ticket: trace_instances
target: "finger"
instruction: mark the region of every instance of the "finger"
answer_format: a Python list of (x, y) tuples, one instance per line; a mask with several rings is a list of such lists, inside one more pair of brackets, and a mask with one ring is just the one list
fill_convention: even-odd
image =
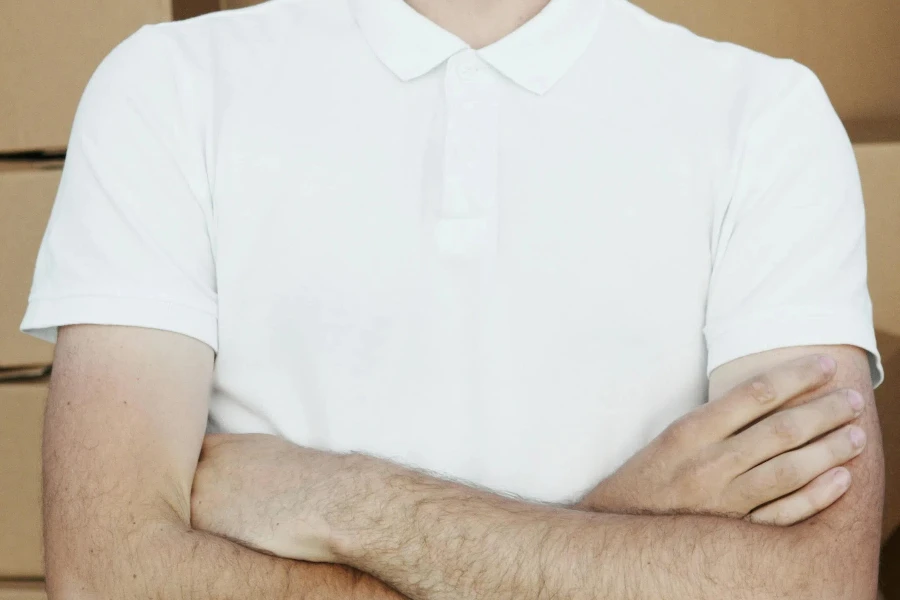
[(821, 512), (840, 498), (849, 488), (851, 480), (850, 472), (842, 466), (828, 471), (791, 495), (771, 503), (751, 513), (747, 518), (754, 523), (778, 526), (789, 526), (805, 520)]
[(833, 377), (836, 367), (834, 360), (824, 355), (815, 355), (787, 362), (748, 380), (731, 390), (722, 399), (706, 404), (694, 414), (703, 422), (703, 430), (712, 432), (716, 439), (724, 439), (774, 410), (791, 399), (818, 388), (825, 384)]
[(722, 452), (735, 458), (735, 467), (740, 474), (774, 457), (801, 446), (857, 418), (864, 409), (864, 399), (858, 391), (848, 389), (836, 391), (803, 405), (772, 414), (722, 443)]
[(865, 446), (866, 437), (863, 429), (851, 424), (833, 432), (814, 442), (799, 449), (778, 456), (736, 478), (728, 488), (731, 493), (735, 493), (752, 509), (792, 493), (832, 468), (844, 464), (859, 454)]

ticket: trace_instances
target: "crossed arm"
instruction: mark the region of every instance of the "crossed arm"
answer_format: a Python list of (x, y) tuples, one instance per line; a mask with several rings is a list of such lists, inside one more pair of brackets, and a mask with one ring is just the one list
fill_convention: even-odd
[[(353, 477), (333, 477), (297, 488), (298, 508), (290, 514), (312, 533), (330, 539), (333, 556), (319, 557), (287, 542), (276, 553), (344, 564), (319, 564), (269, 556), (190, 527), (191, 489), (204, 431), (213, 355), (203, 344), (172, 334), (125, 328), (76, 327), (62, 331), (47, 416), (45, 470), (48, 589), (52, 598), (191, 598), (296, 597), (324, 599), (475, 598), (662, 598), (874, 598), (882, 483), (877, 417), (871, 408), (859, 420), (869, 437), (868, 449), (849, 464), (854, 484), (836, 505), (795, 527), (777, 528), (726, 517), (617, 515), (530, 504), (444, 481), (369, 457), (305, 452), (306, 466), (342, 470)], [(712, 397), (773, 364), (812, 350), (795, 349), (771, 353), (725, 366), (711, 381)], [(856, 349), (828, 348), (840, 365), (828, 388), (854, 387), (872, 404), (866, 359)], [(364, 487), (355, 493), (340, 493), (350, 483)]]

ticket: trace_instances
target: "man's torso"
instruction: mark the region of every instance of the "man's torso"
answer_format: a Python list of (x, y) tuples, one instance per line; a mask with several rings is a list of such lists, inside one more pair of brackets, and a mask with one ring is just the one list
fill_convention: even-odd
[(213, 201), (210, 237), (216, 263), (219, 345), (210, 420), (219, 431), (276, 433), (317, 448), (368, 452), (547, 502), (572, 499), (622, 462), (674, 419), (706, 399), (705, 305), (724, 210), (733, 187), (744, 130), (766, 95), (749, 93), (766, 70), (786, 80), (788, 67), (740, 49), (718, 45), (654, 20), (620, 0), (603, 1), (589, 45), (543, 95), (524, 89), (471, 50), (463, 50), (428, 72), (403, 83), (381, 63), (343, 1), (277, 0), (261, 7), (190, 22), (167, 30), (199, 64), (210, 60), (211, 104), (205, 125), (206, 165)]

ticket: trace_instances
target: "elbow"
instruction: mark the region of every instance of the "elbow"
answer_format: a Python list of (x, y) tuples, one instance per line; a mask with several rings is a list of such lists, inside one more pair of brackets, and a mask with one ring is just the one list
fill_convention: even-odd
[[(100, 572), (106, 568), (110, 558), (102, 555), (94, 556), (93, 543), (89, 541), (91, 535), (87, 532), (76, 535), (74, 531), (53, 526), (49, 523), (45, 523), (44, 563), (45, 581), (45, 589), (49, 600), (91, 600), (99, 597)], [(108, 544), (113, 540), (104, 535), (103, 545), (108, 548), (116, 547)]]
[(808, 576), (800, 585), (795, 587), (795, 592), (784, 596), (792, 598), (807, 598), (811, 600), (876, 600), (878, 596), (877, 585), (877, 571), (870, 575), (863, 576), (853, 571), (855, 567), (852, 560), (848, 560), (848, 564), (843, 571), (818, 578), (814, 580)]
[(794, 545), (788, 556), (795, 557), (785, 568), (791, 570), (782, 581), (788, 583), (782, 597), (795, 599), (824, 600), (876, 600), (878, 592), (879, 549), (877, 540), (871, 543), (850, 537), (844, 540), (834, 539), (826, 544), (820, 539), (805, 538), (799, 545)]
[[(97, 574), (92, 572), (92, 555), (86, 560), (60, 552), (48, 552), (45, 561), (45, 588), (48, 600), (100, 600), (103, 596), (103, 581)], [(105, 556), (102, 561), (97, 562), (107, 563)]]
[(825, 598), (861, 600), (876, 600), (878, 593), (878, 560), (874, 561), (874, 564), (864, 564), (848, 554), (843, 562), (843, 566), (836, 569), (831, 581), (825, 584), (823, 592), (818, 598)]
[(92, 591), (90, 582), (82, 580), (73, 575), (61, 573), (52, 573), (48, 570), (46, 577), (45, 587), (48, 600), (100, 600), (101, 597), (99, 593)]
[(147, 573), (158, 573), (164, 566), (154, 559), (164, 558), (159, 552), (186, 530), (185, 525), (167, 520), (156, 520), (130, 526), (120, 526), (117, 531), (101, 530), (75, 532), (68, 530), (64, 532), (47, 530), (45, 547), (45, 586), (48, 600), (106, 600), (112, 598), (119, 600), (147, 597)]

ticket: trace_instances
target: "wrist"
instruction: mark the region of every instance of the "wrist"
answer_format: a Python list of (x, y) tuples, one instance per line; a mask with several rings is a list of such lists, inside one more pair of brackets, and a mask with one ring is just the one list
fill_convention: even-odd
[(358, 568), (358, 559), (370, 544), (367, 538), (385, 526), (390, 500), (384, 497), (385, 483), (394, 465), (361, 453), (335, 454), (336, 464), (333, 477), (329, 481), (327, 497), (321, 499), (317, 513), (320, 517), (322, 539), (332, 556), (331, 562)]
[[(348, 547), (348, 531), (361, 514), (360, 500), (367, 494), (368, 484), (364, 479), (358, 455), (315, 450), (298, 446), (294, 448), (294, 454), (286, 463), (282, 472), (290, 474), (285, 483), (289, 485), (296, 499), (293, 510), (287, 515), (287, 505), (280, 513), (284, 517), (273, 525), (273, 537), (269, 545), (279, 548), (275, 555), (304, 561), (340, 564), (350, 564), (342, 560), (343, 550)], [(320, 478), (311, 480), (310, 473), (322, 474)]]

